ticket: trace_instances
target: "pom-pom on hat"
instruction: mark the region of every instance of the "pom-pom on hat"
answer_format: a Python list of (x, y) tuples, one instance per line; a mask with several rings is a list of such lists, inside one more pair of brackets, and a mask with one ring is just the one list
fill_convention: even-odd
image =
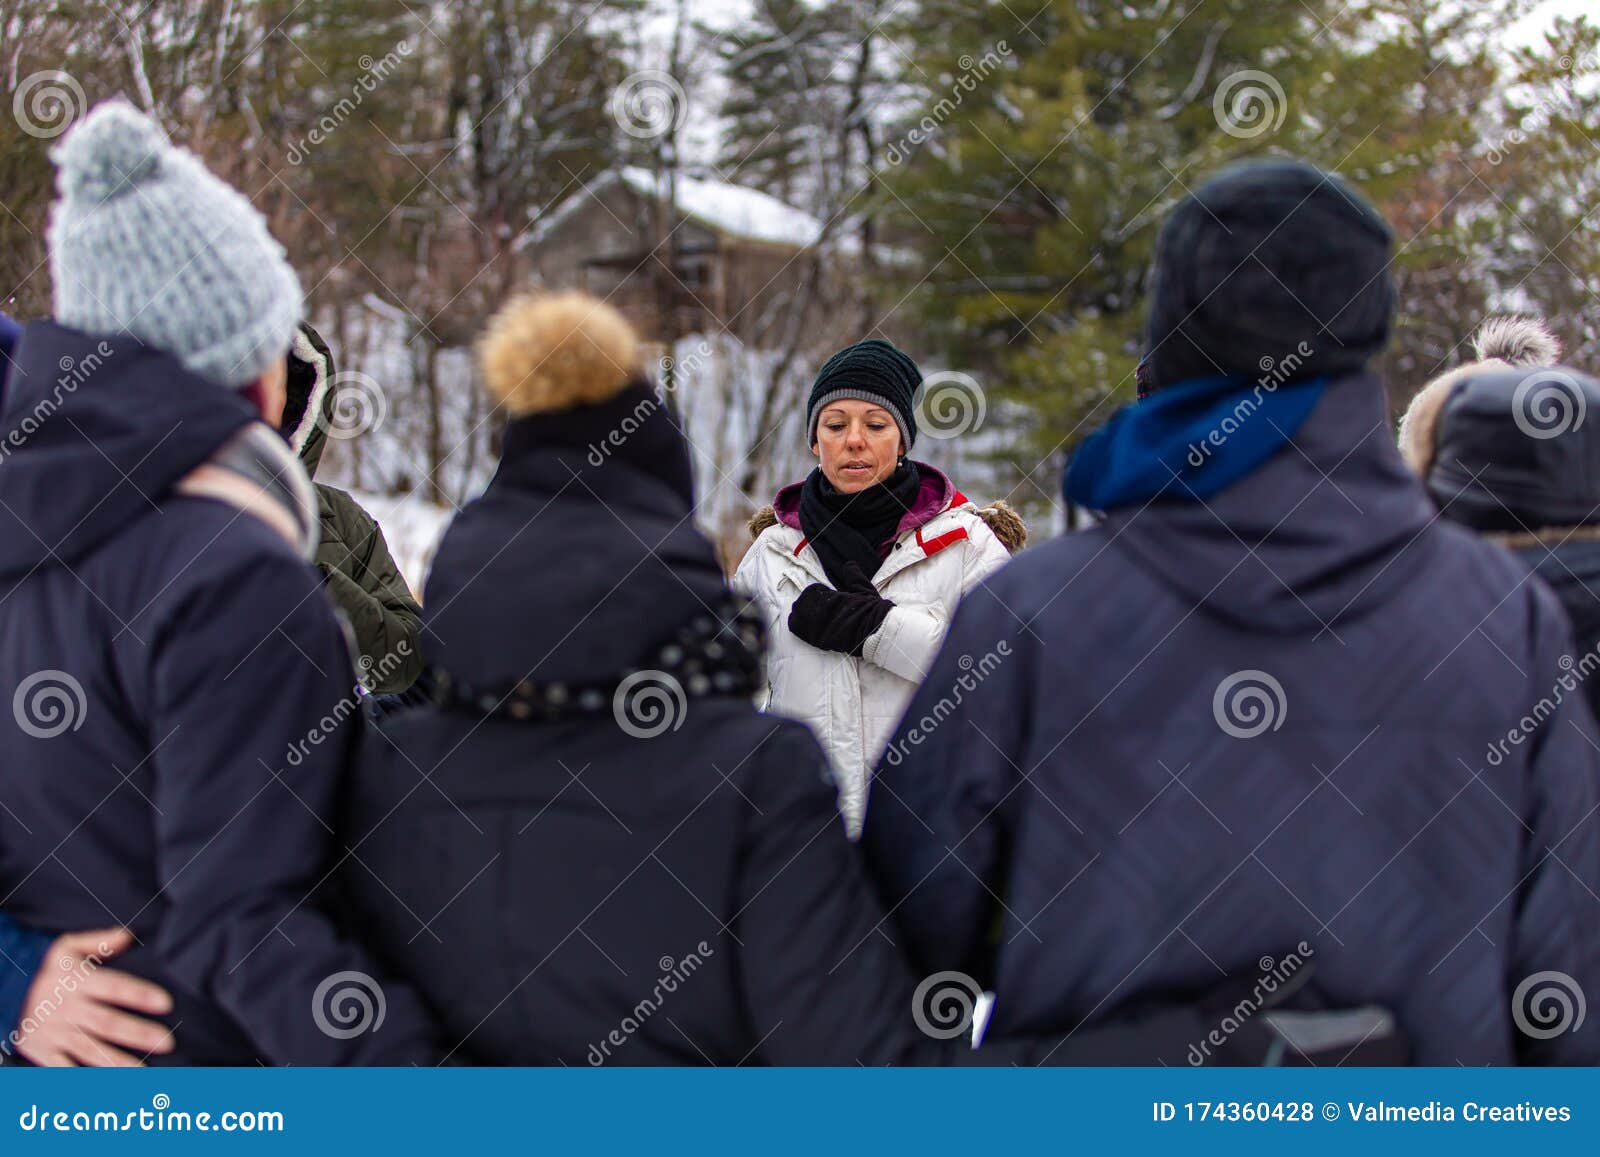
[(1428, 478), (1436, 457), (1440, 416), (1451, 395), (1464, 383), (1490, 369), (1514, 367), (1555, 366), (1562, 356), (1561, 342), (1541, 317), (1506, 315), (1487, 318), (1470, 339), (1475, 360), (1434, 378), (1413, 397), (1399, 423), (1399, 445), (1403, 456), (1421, 478)]
[(270, 236), (265, 221), (244, 196), (208, 171), (194, 155), (170, 144), (159, 125), (120, 99), (99, 105), (52, 150), (59, 190), (47, 235), (56, 321), (93, 335), (129, 335), (172, 356), (197, 375), (231, 388), (248, 385), (286, 354), (303, 311), (303, 293), (281, 245)]
[(478, 344), (479, 361), (489, 393), (515, 417), (606, 402), (642, 378), (639, 345), (634, 329), (615, 308), (579, 290), (555, 293), (524, 295), (513, 299), (495, 314)]
[(1473, 352), (1478, 361), (1500, 360), (1514, 366), (1556, 365), (1562, 357), (1562, 343), (1542, 318), (1510, 315), (1489, 317), (1472, 337)]

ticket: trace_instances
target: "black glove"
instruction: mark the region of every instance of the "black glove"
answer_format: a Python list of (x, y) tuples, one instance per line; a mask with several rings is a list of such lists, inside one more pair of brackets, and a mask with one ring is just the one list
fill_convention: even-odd
[(803, 590), (792, 605), (788, 619), (789, 629), (795, 636), (817, 648), (861, 657), (866, 640), (879, 629), (894, 603), (883, 598), (855, 563), (851, 563), (845, 589), (837, 590), (821, 583), (814, 583)]

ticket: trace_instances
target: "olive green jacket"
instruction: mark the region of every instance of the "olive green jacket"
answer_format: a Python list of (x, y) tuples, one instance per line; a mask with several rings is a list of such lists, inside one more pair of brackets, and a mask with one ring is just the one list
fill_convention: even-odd
[[(390, 694), (407, 690), (422, 672), (420, 608), (391, 554), (379, 525), (346, 491), (318, 483), (317, 488), (321, 536), (315, 560), (329, 592), (350, 623), (357, 652), (357, 665), (363, 682), (373, 693)], [(301, 325), (291, 354), (287, 404), (281, 429), (298, 453), (308, 473), (314, 476), (324, 450), (334, 409), (333, 362), (327, 346), (309, 325)]]

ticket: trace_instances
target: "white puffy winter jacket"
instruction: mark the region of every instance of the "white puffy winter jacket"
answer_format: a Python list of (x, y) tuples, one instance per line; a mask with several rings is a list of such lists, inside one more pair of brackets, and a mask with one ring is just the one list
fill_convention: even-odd
[(866, 641), (861, 658), (817, 648), (796, 637), (786, 625), (790, 609), (800, 592), (815, 581), (832, 586), (819, 558), (799, 530), (780, 522), (761, 531), (734, 574), (733, 585), (758, 603), (769, 631), (766, 710), (808, 723), (829, 755), (838, 784), (841, 810), (852, 839), (859, 835), (864, 817), (869, 774), (941, 644), (959, 600), (1009, 559), (1010, 553), (969, 499), (955, 490), (942, 511), (920, 527), (901, 536), (872, 580), (882, 596), (896, 603), (879, 629)]

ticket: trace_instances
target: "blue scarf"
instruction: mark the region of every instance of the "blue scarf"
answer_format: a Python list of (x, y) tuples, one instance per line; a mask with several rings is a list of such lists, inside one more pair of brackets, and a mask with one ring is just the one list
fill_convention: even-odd
[(1104, 426), (1083, 441), (1065, 471), (1063, 493), (1071, 503), (1102, 512), (1158, 497), (1185, 502), (1206, 498), (1242, 478), (1283, 447), (1301, 427), (1320, 398), (1329, 379), (1316, 378), (1258, 387), (1250, 378), (1214, 377), (1181, 382), (1119, 409)]

